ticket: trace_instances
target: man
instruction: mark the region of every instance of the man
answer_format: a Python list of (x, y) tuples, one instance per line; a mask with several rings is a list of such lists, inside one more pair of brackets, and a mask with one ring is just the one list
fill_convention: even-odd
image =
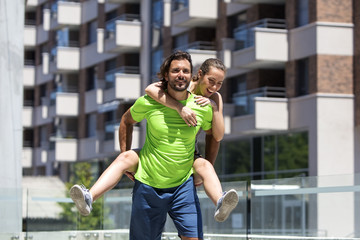
[(201, 127), (207, 134), (211, 134), (212, 109), (210, 105), (203, 107), (195, 103), (194, 95), (187, 91), (192, 75), (192, 65), (191, 56), (185, 52), (177, 51), (168, 57), (161, 66), (159, 74), (169, 95), (194, 111), (197, 117), (197, 127), (189, 127), (182, 119), (176, 111), (161, 104), (146, 95), (139, 98), (129, 110), (124, 113), (120, 125), (119, 133), (120, 145), (128, 151), (131, 147), (132, 125), (143, 120), (147, 119), (146, 141), (139, 155), (139, 163), (135, 178), (135, 183), (133, 191), (133, 200), (130, 233), (130, 240), (160, 240), (165, 223), (167, 214), (172, 218), (181, 238), (187, 240), (203, 239), (203, 233), (200, 207), (192, 176), (196, 135)]

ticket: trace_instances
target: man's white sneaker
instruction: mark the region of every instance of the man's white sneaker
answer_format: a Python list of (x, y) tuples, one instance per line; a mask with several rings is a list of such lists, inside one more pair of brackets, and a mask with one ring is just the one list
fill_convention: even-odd
[(219, 222), (222, 222), (226, 220), (229, 216), (233, 209), (237, 206), (239, 199), (237, 192), (233, 189), (223, 193), (223, 195), (218, 201), (214, 216), (215, 220)]
[(87, 190), (85, 186), (74, 185), (70, 190), (70, 196), (74, 202), (81, 215), (86, 216), (88, 216), (92, 210), (92, 197), (88, 189)]

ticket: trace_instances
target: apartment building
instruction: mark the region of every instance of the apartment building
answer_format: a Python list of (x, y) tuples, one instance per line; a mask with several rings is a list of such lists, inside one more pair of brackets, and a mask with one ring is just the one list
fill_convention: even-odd
[[(122, 115), (138, 96), (143, 95), (145, 86), (154, 81), (163, 59), (175, 49), (182, 49), (191, 53), (195, 68), (207, 58), (217, 57), (223, 60), (228, 69), (226, 79), (221, 91), (225, 104), (224, 111), (226, 132), (215, 167), (222, 181), (292, 177), (302, 175), (317, 176), (339, 174), (352, 174), (360, 171), (359, 128), (360, 121), (359, 94), (360, 73), (359, 66), (359, 2), (350, 0), (154, 0), (86, 0), (74, 1), (27, 0), (25, 16), (25, 25), (23, 135), (23, 171), (25, 175), (60, 175), (65, 181), (73, 164), (82, 161), (90, 161), (96, 166), (108, 163), (119, 153), (117, 130)], [(143, 145), (145, 125), (140, 124), (134, 129), (133, 148)]]

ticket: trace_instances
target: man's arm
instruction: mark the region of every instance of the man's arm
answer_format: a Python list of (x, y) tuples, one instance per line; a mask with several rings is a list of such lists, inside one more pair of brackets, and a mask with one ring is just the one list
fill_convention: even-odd
[(214, 165), (219, 149), (220, 145), (220, 141), (217, 141), (214, 137), (210, 129), (209, 131), (204, 131), (206, 132), (205, 143), (205, 159), (206, 159), (211, 163)]
[(133, 126), (136, 122), (132, 117), (130, 111), (130, 109), (128, 109), (122, 116), (119, 128), (119, 140), (121, 153), (131, 149), (132, 137), (133, 130)]

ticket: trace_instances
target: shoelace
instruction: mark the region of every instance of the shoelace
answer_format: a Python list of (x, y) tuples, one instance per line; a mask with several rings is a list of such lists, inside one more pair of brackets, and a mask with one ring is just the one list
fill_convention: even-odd
[(80, 187), (83, 188), (81, 189), (87, 192), (89, 192), (89, 191), (82, 183)]

